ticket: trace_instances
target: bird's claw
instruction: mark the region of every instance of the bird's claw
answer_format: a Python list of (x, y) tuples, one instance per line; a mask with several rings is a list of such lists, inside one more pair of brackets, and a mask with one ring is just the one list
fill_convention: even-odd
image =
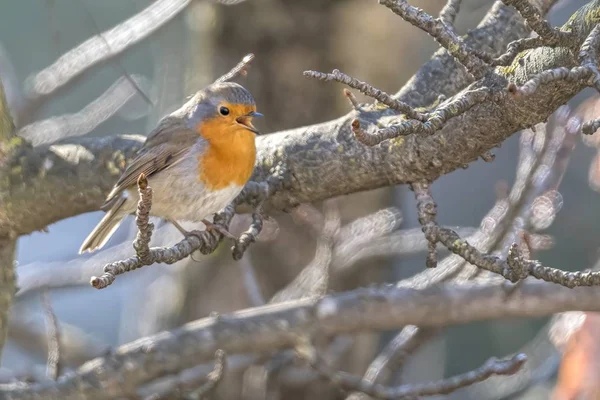
[(210, 231), (215, 230), (224, 236), (232, 240), (236, 241), (239, 239), (238, 238), (229, 232), (226, 228), (219, 224), (217, 224), (210, 222), (205, 219), (202, 221), (206, 227), (206, 231)]

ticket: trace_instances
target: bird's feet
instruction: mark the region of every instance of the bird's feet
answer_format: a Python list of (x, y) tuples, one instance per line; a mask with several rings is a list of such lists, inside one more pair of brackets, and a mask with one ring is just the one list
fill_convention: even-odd
[(181, 232), (184, 237), (195, 236), (200, 237), (200, 235), (201, 231), (193, 230), (195, 231), (188, 231), (182, 227), (179, 223), (172, 219), (167, 218), (166, 221), (173, 225), (175, 227)]
[[(233, 240), (238, 240), (238, 238), (229, 232), (221, 225), (212, 223), (205, 219), (202, 220), (202, 221), (206, 227), (206, 231), (210, 231), (214, 229), (215, 230), (224, 236)], [(181, 225), (174, 220), (168, 218), (167, 221), (177, 228), (185, 237), (194, 236), (199, 236), (202, 231), (188, 231), (184, 229)]]
[(215, 230), (224, 236), (230, 239), (234, 240), (238, 240), (238, 238), (229, 232), (226, 228), (219, 224), (215, 224), (205, 219), (201, 221), (205, 224), (207, 232), (208, 231)]

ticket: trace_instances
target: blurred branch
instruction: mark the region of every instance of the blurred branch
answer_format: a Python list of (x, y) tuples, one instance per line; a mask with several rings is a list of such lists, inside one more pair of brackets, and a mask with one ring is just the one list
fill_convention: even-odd
[[(259, 353), (295, 347), (299, 337), (331, 336), (350, 333), (395, 329), (408, 325), (433, 327), (482, 320), (517, 317), (540, 317), (559, 312), (575, 310), (600, 311), (600, 293), (593, 288), (570, 289), (537, 281), (525, 281), (518, 290), (508, 296), (503, 288), (494, 282), (485, 284), (453, 284), (422, 290), (392, 287), (361, 289), (314, 299), (308, 299), (270, 305), (204, 319), (188, 324), (177, 330), (144, 338), (121, 347), (112, 354), (86, 363), (73, 375), (65, 376), (56, 383), (35, 385), (28, 387), (1, 387), (0, 399), (77, 399), (85, 396), (90, 399), (107, 399), (131, 394), (143, 383), (212, 360), (216, 351), (220, 349), (231, 355), (250, 352)], [(119, 384), (125, 374), (128, 378), (128, 385)]]
[[(48, 352), (48, 336), (46, 326), (44, 319), (41, 315), (32, 313), (28, 310), (16, 304), (10, 318), (9, 339), (15, 343), (26, 351), (37, 357), (44, 357)], [(61, 363), (64, 367), (73, 368), (80, 366), (82, 363), (106, 353), (109, 349), (108, 345), (82, 331), (81, 329), (61, 321), (60, 326), (61, 332), (59, 340), (61, 353), (60, 358)]]
[[(438, 333), (438, 329), (434, 328), (421, 328), (413, 326), (406, 327), (388, 343), (376, 358), (370, 364), (362, 379), (362, 382), (369, 385), (380, 384), (390, 380), (391, 376), (400, 373), (405, 362), (407, 361), (408, 357), (421, 347), (426, 342)], [(367, 398), (363, 392), (359, 391), (350, 394), (345, 400), (359, 400)]]
[(185, 375), (177, 376), (174, 382), (165, 387), (165, 391), (161, 393), (154, 393), (146, 397), (145, 400), (162, 400), (193, 399), (200, 399), (214, 391), (222, 379), (226, 368), (227, 362), (225, 353), (221, 350), (217, 350), (215, 354), (215, 362), (214, 369), (207, 375), (202, 374), (198, 375)]
[[(512, 243), (506, 260), (482, 253), (450, 229), (440, 228), (434, 221), (422, 226), (426, 237), (432, 244), (441, 243), (452, 252), (462, 257), (471, 264), (483, 269), (500, 275), (511, 282), (515, 283), (530, 276), (572, 288), (578, 286), (595, 286), (600, 285), (600, 272), (578, 272), (565, 271), (545, 266), (538, 261), (528, 259), (520, 249), (518, 243)], [(412, 184), (419, 209), (419, 222), (426, 221), (428, 217), (435, 214), (435, 203), (432, 199), (428, 183)]]
[(499, 360), (495, 358), (490, 359), (480, 367), (472, 371), (440, 381), (422, 384), (409, 384), (393, 387), (387, 387), (383, 385), (370, 382), (360, 377), (351, 375), (328, 366), (318, 354), (315, 348), (303, 343), (297, 347), (298, 354), (323, 376), (342, 389), (356, 391), (370, 395), (378, 399), (412, 398), (418, 396), (429, 396), (452, 393), (458, 389), (483, 381), (493, 375), (511, 375), (515, 373), (522, 367), (526, 360), (526, 356), (522, 353), (505, 360)]
[[(123, 106), (138, 93), (136, 87), (132, 86), (128, 78), (121, 77), (110, 86), (104, 93), (84, 107), (78, 112), (71, 114), (66, 114), (40, 121), (34, 122), (19, 129), (17, 134), (27, 140), (34, 146), (56, 142), (57, 140), (75, 136), (82, 136), (90, 132), (113, 115)], [(134, 74), (130, 79), (141, 83), (145, 78)]]
[(120, 24), (87, 40), (64, 54), (51, 65), (31, 76), (26, 82), (28, 97), (35, 99), (42, 96), (47, 96), (90, 68), (119, 54), (149, 36), (177, 15), (189, 4), (191, 0), (156, 0), (146, 8)]
[(46, 319), (46, 325), (48, 349), (47, 364), (47, 375), (50, 379), (55, 380), (61, 375), (61, 333), (60, 327), (52, 306), (49, 295), (47, 290), (42, 292), (42, 303)]

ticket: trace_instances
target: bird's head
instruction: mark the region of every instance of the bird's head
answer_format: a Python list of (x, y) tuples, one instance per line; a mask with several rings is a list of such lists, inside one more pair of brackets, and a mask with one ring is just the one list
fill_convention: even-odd
[[(239, 84), (230, 82), (216, 83), (197, 93), (190, 101), (185, 117), (188, 127), (208, 138), (222, 136), (247, 131), (257, 134), (261, 133), (252, 125), (252, 118), (263, 116), (256, 111), (255, 101), (249, 91)], [(225, 136), (218, 139), (226, 139)]]

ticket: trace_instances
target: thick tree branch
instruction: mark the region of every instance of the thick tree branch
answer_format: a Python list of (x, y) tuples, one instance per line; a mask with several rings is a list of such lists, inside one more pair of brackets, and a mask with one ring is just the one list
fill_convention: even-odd
[(123, 135), (103, 138), (79, 138), (61, 142), (48, 146), (33, 147), (20, 137), (12, 140), (14, 150), (8, 165), (0, 173), (3, 180), (0, 185), (0, 237), (11, 232), (15, 235), (27, 234), (44, 228), (51, 223), (83, 213), (98, 210), (115, 181), (143, 143), (144, 137), (140, 136)]
[[(264, 181), (272, 166), (284, 160), (294, 179), (290, 179), (289, 189), (279, 191), (264, 206), (282, 209), (304, 202), (310, 202), (346, 194), (425, 179), (431, 180), (473, 161), (520, 129), (544, 119), (557, 107), (580, 89), (578, 84), (566, 85), (554, 84), (539, 92), (540, 97), (523, 103), (509, 99), (499, 103), (487, 102), (477, 105), (461, 116), (448, 121), (446, 125), (432, 137), (418, 139), (411, 137), (388, 141), (370, 149), (356, 141), (350, 125), (357, 116), (365, 127), (382, 123), (388, 126), (396, 118), (393, 110), (372, 109), (360, 113), (355, 110), (337, 120), (258, 137), (258, 159), (253, 180)], [(5, 193), (9, 203), (19, 202), (19, 209), (2, 206), (0, 229), (10, 223), (10, 229), (18, 234), (30, 233), (58, 220), (97, 209), (114, 181), (122, 165), (140, 145), (141, 137), (113, 138), (108, 139), (90, 139), (69, 141), (59, 145), (33, 149), (25, 143), (20, 145), (23, 157), (15, 158), (11, 166), (15, 172)], [(403, 89), (398, 99), (411, 105), (428, 104), (428, 99), (439, 94), (452, 94), (464, 84), (456, 65), (447, 63), (443, 55), (436, 54)], [(522, 32), (523, 26), (514, 12), (501, 5), (496, 4), (479, 28), (469, 33), (465, 39), (472, 46), (494, 46), (514, 40), (514, 34)], [(562, 62), (561, 54), (539, 54), (542, 65)], [(498, 77), (486, 80), (485, 85), (500, 91), (507, 83)], [(521, 71), (517, 66), (515, 75)]]
[(396, 329), (408, 325), (431, 327), (492, 319), (516, 317), (539, 317), (570, 310), (600, 311), (600, 292), (594, 288), (569, 289), (538, 281), (525, 281), (521, 287), (509, 296), (497, 283), (455, 285), (451, 284), (421, 290), (393, 287), (362, 289), (324, 297), (270, 305), (204, 319), (190, 323), (174, 331), (144, 338), (121, 347), (112, 354), (86, 363), (73, 375), (64, 377), (56, 383), (35, 385), (26, 388), (4, 387), (0, 391), (0, 399), (19, 399), (72, 400), (85, 396), (89, 399), (108, 399), (134, 393), (137, 387), (154, 379), (212, 360), (216, 351), (220, 349), (231, 355), (249, 352), (259, 353), (294, 347), (299, 337), (327, 336), (371, 331)]

